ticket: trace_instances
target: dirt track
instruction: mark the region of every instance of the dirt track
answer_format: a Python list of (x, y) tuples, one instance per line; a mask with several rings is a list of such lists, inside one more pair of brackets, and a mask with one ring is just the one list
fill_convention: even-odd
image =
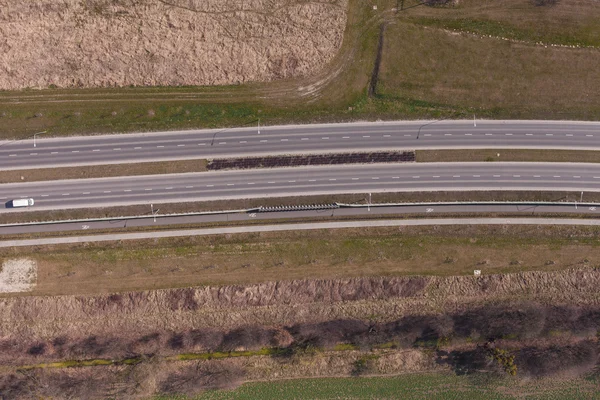
[(53, 85), (60, 87), (102, 87), (136, 85), (145, 86), (219, 85), (305, 76), (317, 72), (334, 57), (341, 45), (346, 22), (347, 0), (309, 1), (290, 0), (220, 1), (155, 0), (144, 2), (137, 0), (92, 0), (81, 2), (75, 0), (22, 2), (18, 0), (2, 0), (0, 6), (0, 89), (43, 88)]

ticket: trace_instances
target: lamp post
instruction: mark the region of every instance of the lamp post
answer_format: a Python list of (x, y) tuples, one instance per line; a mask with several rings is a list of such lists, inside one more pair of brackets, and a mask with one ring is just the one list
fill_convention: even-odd
[(34, 133), (33, 138), (34, 149), (36, 146), (36, 139), (37, 135), (43, 134), (47, 132), (48, 131), (44, 131), (42, 132)]

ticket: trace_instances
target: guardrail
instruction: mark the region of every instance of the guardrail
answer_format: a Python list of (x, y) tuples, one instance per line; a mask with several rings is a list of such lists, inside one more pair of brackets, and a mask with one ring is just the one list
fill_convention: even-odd
[(274, 212), (297, 211), (325, 210), (332, 209), (336, 209), (341, 207), (338, 203), (333, 203), (331, 204), (305, 205), (276, 206), (263, 207), (259, 207), (258, 212)]

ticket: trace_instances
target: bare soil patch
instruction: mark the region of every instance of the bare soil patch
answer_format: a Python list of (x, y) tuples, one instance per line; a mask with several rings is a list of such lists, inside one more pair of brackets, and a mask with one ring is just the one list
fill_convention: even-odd
[(30, 291), (35, 287), (37, 278), (37, 265), (35, 261), (30, 259), (8, 259), (2, 263), (2, 266), (0, 270), (0, 293), (4, 293), (25, 292)]
[(332, 60), (341, 45), (346, 22), (347, 0), (307, 1), (262, 0), (250, 2), (238, 1), (156, 0), (145, 2), (134, 0), (53, 1), (41, 0), (26, 3), (16, 0), (9, 0), (3, 7), (0, 16), (0, 89), (11, 90), (27, 88), (76, 87), (223, 85), (305, 76), (315, 73)]

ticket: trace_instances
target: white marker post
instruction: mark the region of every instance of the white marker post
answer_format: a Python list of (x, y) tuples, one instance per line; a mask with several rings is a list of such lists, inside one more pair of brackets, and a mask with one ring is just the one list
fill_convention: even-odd
[(371, 193), (369, 193), (368, 209), (369, 213), (370, 212), (371, 198)]
[(474, 127), (476, 127), (476, 123), (475, 114), (474, 116), (474, 120), (473, 118), (474, 123)]
[(258, 133), (260, 136), (260, 118), (258, 118)]

